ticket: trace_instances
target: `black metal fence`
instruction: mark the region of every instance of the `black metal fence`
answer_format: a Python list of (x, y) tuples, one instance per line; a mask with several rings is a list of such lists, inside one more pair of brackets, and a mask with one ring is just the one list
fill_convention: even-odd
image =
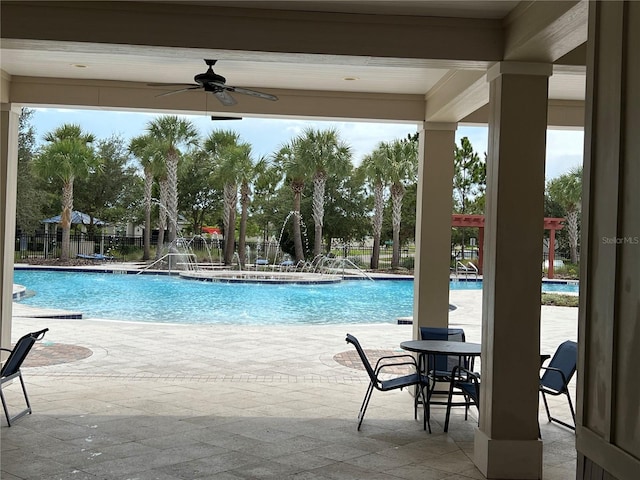
[[(143, 236), (124, 236), (73, 234), (70, 238), (70, 257), (75, 258), (79, 255), (88, 255), (99, 254), (113, 257), (122, 261), (133, 261), (141, 259), (143, 248)], [(17, 235), (15, 241), (15, 261), (31, 259), (54, 259), (59, 257), (63, 234), (59, 231), (55, 233), (44, 233), (32, 235)], [(199, 262), (219, 262), (223, 254), (224, 243), (222, 238), (207, 238), (198, 236), (180, 239), (181, 246), (188, 248), (197, 256)], [(361, 268), (369, 268), (374, 247), (363, 243), (334, 244), (328, 253), (332, 256), (347, 259)], [(288, 257), (277, 242), (247, 242), (245, 255), (246, 263), (255, 263), (256, 259), (264, 259), (272, 263), (278, 263)], [(379, 269), (391, 269), (392, 250), (391, 246), (383, 245), (380, 250)], [(413, 269), (415, 247), (400, 249), (400, 266)], [(152, 249), (156, 250), (156, 246), (152, 237)], [(323, 252), (328, 252), (324, 247)]]
[[(143, 248), (143, 237), (132, 237), (105, 235), (71, 234), (70, 239), (70, 256), (101, 254), (106, 255), (116, 255), (125, 258), (131, 253)], [(34, 259), (52, 259), (60, 257), (60, 249), (62, 242), (62, 231), (55, 233), (40, 233), (32, 235), (21, 234), (15, 237), (15, 260)]]

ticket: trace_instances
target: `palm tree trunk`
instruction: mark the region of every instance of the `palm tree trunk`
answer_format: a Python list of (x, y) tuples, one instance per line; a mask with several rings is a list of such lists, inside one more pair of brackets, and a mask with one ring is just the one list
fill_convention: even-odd
[(176, 151), (171, 151), (167, 156), (167, 173), (168, 195), (167, 199), (168, 221), (168, 239), (169, 243), (173, 242), (177, 235), (177, 231), (178, 213), (177, 209), (178, 199), (178, 187), (177, 170), (179, 158)]
[(152, 197), (153, 175), (145, 175), (144, 193), (145, 215), (145, 229), (143, 242), (144, 242), (143, 262), (150, 259), (151, 228), (151, 203)]
[(167, 189), (167, 183), (165, 179), (160, 182), (160, 191), (159, 214), (159, 231), (157, 243), (156, 260), (160, 258), (163, 252), (164, 246), (164, 236), (167, 223), (167, 208), (166, 206), (168, 190)]
[(62, 191), (62, 198), (63, 206), (61, 217), (62, 237), (61, 254), (60, 259), (63, 261), (68, 261), (70, 257), (70, 237), (71, 219), (73, 208), (73, 176), (69, 181), (64, 183)]
[(571, 209), (567, 211), (567, 229), (570, 251), (570, 260), (573, 265), (578, 263), (577, 249), (578, 243), (578, 209)]
[(401, 215), (402, 201), (404, 193), (403, 185), (395, 184), (391, 187), (392, 201), (392, 214), (393, 236), (392, 268), (398, 268), (400, 263), (400, 237)]
[(241, 188), (240, 201), (241, 199), (241, 215), (239, 237), (238, 247), (240, 264), (244, 268), (245, 263), (247, 262), (246, 253), (246, 228), (248, 216), (248, 206), (250, 198), (250, 192), (249, 185), (245, 182), (243, 182)]
[(382, 182), (376, 182), (374, 189), (374, 215), (372, 221), (373, 225), (374, 241), (370, 267), (373, 269), (379, 269), (380, 243), (383, 219), (384, 205), (384, 196), (383, 198), (384, 188)]
[(304, 261), (304, 252), (302, 244), (301, 227), (301, 216), (300, 212), (301, 202), (301, 198), (303, 186), (296, 184), (291, 187), (294, 189), (294, 201), (293, 228), (294, 246), (296, 263), (299, 262)]
[(316, 174), (313, 181), (314, 185), (313, 196), (313, 208), (314, 230), (314, 258), (322, 253), (322, 235), (324, 211), (324, 198), (326, 182), (326, 175), (320, 174)]
[(224, 259), (225, 265), (231, 265), (233, 261), (233, 257), (235, 248), (235, 218), (237, 198), (237, 190), (236, 185), (228, 183), (224, 185), (224, 207), (225, 211), (224, 220), (224, 230), (225, 238)]

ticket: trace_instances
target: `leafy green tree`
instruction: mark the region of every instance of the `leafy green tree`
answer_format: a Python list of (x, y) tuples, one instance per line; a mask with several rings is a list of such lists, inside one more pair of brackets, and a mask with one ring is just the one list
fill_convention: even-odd
[(473, 149), (473, 147), (468, 137), (463, 137), (460, 141), (460, 147), (456, 146), (454, 152), (454, 168), (453, 187), (454, 209), (454, 213), (483, 213), (481, 212), (473, 212), (471, 207), (475, 198), (484, 194), (486, 182), (486, 160), (482, 161), (479, 156)]
[(199, 139), (199, 132), (192, 122), (173, 115), (160, 117), (148, 123), (147, 130), (152, 137), (158, 148), (165, 154), (167, 187), (167, 212), (169, 219), (168, 241), (172, 242), (176, 238), (178, 221), (178, 164), (181, 157), (181, 149), (197, 146)]
[(61, 221), (62, 233), (61, 261), (68, 261), (70, 252), (70, 237), (71, 217), (73, 209), (73, 189), (75, 179), (88, 176), (90, 172), (101, 166), (95, 154), (92, 145), (94, 141), (94, 136), (83, 131), (79, 125), (65, 124), (44, 135), (44, 139), (47, 143), (34, 161), (33, 165), (35, 173), (50, 184), (62, 183), (62, 208)]
[(547, 191), (551, 200), (556, 202), (564, 208), (566, 220), (569, 243), (571, 263), (577, 263), (578, 259), (579, 221), (579, 217), (581, 210), (582, 178), (582, 167), (575, 167), (567, 173), (553, 179), (547, 183)]
[(341, 178), (334, 176), (329, 177), (326, 187), (325, 202), (325, 226), (323, 230), (323, 239), (325, 243), (327, 253), (329, 252), (333, 239), (341, 239), (346, 242), (361, 241), (369, 235), (371, 222), (368, 213), (371, 208), (371, 202), (366, 193), (363, 176), (356, 171), (352, 171)]
[(51, 202), (50, 196), (41, 185), (41, 179), (35, 176), (32, 168), (32, 164), (36, 155), (36, 133), (31, 121), (35, 111), (23, 107), (19, 119), (18, 148), (17, 202), (16, 217), (16, 229), (24, 233), (33, 232), (41, 225), (41, 221), (45, 216), (45, 205)]
[[(251, 204), (251, 212), (253, 217), (262, 231), (262, 237), (265, 244), (270, 241), (270, 234), (274, 234), (274, 229), (281, 225), (284, 219), (283, 212), (289, 210), (284, 206), (290, 203), (283, 203), (282, 196), (278, 195), (278, 187), (282, 184), (283, 176), (278, 164), (272, 163), (265, 159), (265, 161), (258, 170), (254, 185), (254, 198)], [(288, 198), (285, 202), (289, 202)]]
[(341, 176), (350, 170), (352, 153), (350, 146), (340, 140), (339, 135), (336, 129), (316, 130), (308, 127), (302, 134), (295, 139), (292, 144), (296, 150), (295, 155), (303, 161), (312, 174), (313, 188), (313, 198), (314, 240), (314, 257), (321, 254), (322, 246), (322, 233), (324, 218), (325, 189), (328, 176), (333, 175)]
[(125, 223), (130, 216), (132, 206), (138, 204), (127, 194), (134, 189), (137, 179), (134, 168), (129, 164), (131, 159), (129, 151), (123, 138), (119, 136), (113, 136), (105, 140), (99, 140), (96, 145), (95, 153), (101, 164), (101, 168), (92, 170), (87, 177), (78, 179), (74, 187), (74, 198), (79, 210), (90, 215), (91, 223), (87, 228), (90, 233), (94, 234), (96, 228), (93, 219), (98, 218), (109, 223)]
[[(475, 151), (468, 137), (463, 137), (460, 141), (460, 146), (455, 145), (454, 154), (453, 200), (454, 212), (462, 214), (484, 214), (484, 205), (486, 181), (486, 154), (483, 162)], [(467, 228), (458, 228), (459, 232), (463, 258), (467, 234)]]
[(185, 155), (180, 165), (179, 172), (179, 182), (180, 186), (179, 197), (179, 208), (190, 220), (190, 229), (193, 234), (200, 234), (203, 226), (208, 224), (215, 213), (222, 212), (222, 192), (217, 184), (214, 172), (216, 167), (212, 157), (203, 150), (197, 150)]
[(239, 164), (240, 170), (239, 174), (240, 188), (240, 195), (241, 217), (239, 231), (239, 236), (238, 247), (240, 262), (243, 268), (246, 262), (246, 242), (249, 207), (251, 200), (251, 187), (260, 173), (268, 168), (268, 166), (266, 158), (262, 158), (257, 161), (253, 159), (250, 144), (244, 143), (239, 146)]

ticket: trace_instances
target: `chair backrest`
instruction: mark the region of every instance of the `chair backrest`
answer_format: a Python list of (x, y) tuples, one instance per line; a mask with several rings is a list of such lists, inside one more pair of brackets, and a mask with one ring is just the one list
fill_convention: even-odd
[(372, 382), (377, 383), (378, 381), (376, 374), (358, 340), (351, 334), (346, 334), (346, 342), (353, 344)]
[(551, 370), (545, 370), (540, 382), (541, 386), (560, 392), (565, 390), (567, 385), (575, 373), (577, 364), (577, 343), (573, 341), (566, 341), (559, 345), (550, 362), (548, 367), (561, 370), (565, 377), (567, 383), (563, 382), (562, 376), (557, 371)]
[[(452, 341), (465, 342), (466, 340), (465, 334), (463, 329), (459, 328), (433, 327), (420, 327), (421, 340), (433, 340)], [(431, 365), (431, 355), (429, 358), (428, 370), (434, 369), (437, 371), (451, 371), (453, 367), (459, 364), (459, 357), (451, 357), (444, 355), (435, 355), (435, 366)], [(467, 368), (467, 365), (463, 364), (464, 367)]]
[(0, 373), (0, 377), (6, 377), (14, 374), (19, 371), (26, 357), (36, 341), (42, 339), (48, 330), (48, 328), (43, 329), (43, 330), (26, 334), (17, 341)]

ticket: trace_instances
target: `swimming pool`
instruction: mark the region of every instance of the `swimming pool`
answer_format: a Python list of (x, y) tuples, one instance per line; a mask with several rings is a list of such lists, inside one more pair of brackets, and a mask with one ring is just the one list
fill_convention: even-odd
[[(397, 318), (411, 316), (413, 308), (413, 281), (380, 280), (376, 281), (361, 280), (345, 281), (338, 284), (318, 285), (277, 284), (273, 285), (245, 283), (238, 284), (201, 282), (164, 275), (135, 275), (42, 270), (15, 269), (14, 281), (36, 294), (20, 300), (23, 304), (46, 308), (56, 308), (83, 312), (84, 318), (96, 318), (145, 322), (252, 325), (269, 324), (316, 324), (395, 323)], [(481, 282), (462, 282), (451, 282), (451, 289), (482, 289)]]

